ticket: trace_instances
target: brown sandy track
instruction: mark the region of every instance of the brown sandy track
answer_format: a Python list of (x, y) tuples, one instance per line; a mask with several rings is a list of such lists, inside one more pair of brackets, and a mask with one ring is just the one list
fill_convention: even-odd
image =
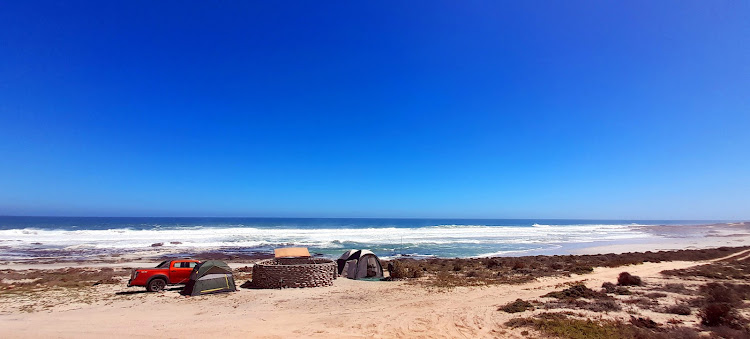
[[(216, 329), (221, 329), (222, 337), (248, 337), (271, 338), (294, 337), (329, 338), (345, 337), (376, 338), (454, 338), (521, 337), (518, 331), (506, 329), (501, 325), (506, 321), (519, 315), (497, 311), (498, 306), (519, 298), (531, 300), (556, 289), (556, 285), (583, 280), (589, 288), (599, 288), (603, 282), (614, 282), (620, 272), (626, 271), (640, 276), (648, 283), (680, 282), (672, 278), (666, 279), (659, 274), (662, 270), (687, 268), (709, 262), (664, 262), (612, 268), (597, 268), (589, 274), (566, 277), (549, 277), (519, 285), (501, 285), (486, 287), (461, 287), (445, 291), (432, 290), (402, 282), (369, 282), (337, 279), (334, 286), (328, 288), (273, 290), (241, 290), (237, 293), (187, 298), (180, 296), (175, 292), (156, 294), (113, 295), (118, 291), (135, 291), (122, 286), (100, 286), (91, 292), (102, 294), (106, 301), (93, 304), (67, 305), (45, 312), (8, 314), (0, 305), (0, 338), (46, 337), (81, 338), (106, 337), (152, 337), (156, 334), (168, 333), (167, 337), (189, 337), (214, 335)], [(647, 313), (659, 322), (658, 317), (674, 317), (655, 313)], [(722, 260), (748, 254), (748, 251), (718, 259)]]
[(748, 258), (750, 258), (750, 250), (745, 250), (725, 257), (709, 260), (709, 262), (718, 262), (727, 261), (740, 260), (744, 260)]

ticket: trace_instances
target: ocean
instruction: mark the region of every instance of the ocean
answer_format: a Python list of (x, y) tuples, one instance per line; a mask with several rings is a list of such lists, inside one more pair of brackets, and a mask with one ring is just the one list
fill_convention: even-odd
[(656, 236), (638, 226), (655, 225), (681, 225), (710, 223), (714, 221), (657, 220), (575, 220), (553, 219), (389, 219), (367, 218), (240, 218), (146, 217), (32, 217), (0, 216), (0, 260), (10, 260), (44, 253), (54, 256), (55, 251), (85, 250), (103, 253), (153, 248), (151, 244), (162, 243), (162, 247), (185, 252), (230, 249), (234, 251), (258, 252), (284, 246), (307, 246), (310, 251), (328, 257), (338, 257), (346, 248), (369, 249), (384, 258), (403, 256), (452, 258), (456, 257), (511, 256), (540, 253), (559, 253), (560, 249), (580, 247), (586, 244), (632, 241)]

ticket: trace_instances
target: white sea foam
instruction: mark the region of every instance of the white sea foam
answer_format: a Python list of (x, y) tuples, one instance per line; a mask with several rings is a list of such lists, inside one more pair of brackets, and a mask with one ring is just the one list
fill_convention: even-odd
[(528, 227), (468, 225), (439, 225), (416, 228), (291, 228), (207, 227), (165, 228), (137, 230), (123, 228), (104, 230), (63, 230), (21, 229), (0, 230), (0, 239), (8, 241), (7, 245), (14, 247), (33, 246), (38, 243), (53, 247), (90, 246), (96, 248), (143, 248), (155, 243), (162, 243), (166, 246), (207, 248), (224, 247), (255, 247), (291, 244), (323, 248), (342, 248), (354, 243), (376, 246), (386, 246), (390, 244), (431, 245), (471, 245), (496, 244), (519, 245), (579, 243), (614, 240), (646, 238), (650, 235), (628, 225), (536, 225)]
[(478, 258), (487, 257), (506, 256), (511, 255), (515, 256), (537, 251), (549, 251), (557, 249), (564, 247), (557, 244), (550, 244), (550, 245), (542, 247), (531, 248), (522, 250), (505, 250), (493, 252), (486, 253), (482, 253), (473, 257), (480, 257)]

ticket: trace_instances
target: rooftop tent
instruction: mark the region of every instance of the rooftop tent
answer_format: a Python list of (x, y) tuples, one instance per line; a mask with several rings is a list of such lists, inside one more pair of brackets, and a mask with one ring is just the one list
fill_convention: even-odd
[(377, 256), (372, 252), (368, 250), (349, 250), (342, 255), (337, 261), (339, 275), (352, 279), (373, 278), (383, 278), (383, 269)]
[(306, 247), (291, 247), (287, 248), (279, 248), (274, 250), (275, 258), (303, 257), (310, 257), (310, 253)]
[(215, 293), (237, 291), (231, 269), (224, 261), (210, 260), (196, 266), (191, 273), (190, 279), (185, 286), (182, 292), (183, 295), (187, 295), (194, 296)]

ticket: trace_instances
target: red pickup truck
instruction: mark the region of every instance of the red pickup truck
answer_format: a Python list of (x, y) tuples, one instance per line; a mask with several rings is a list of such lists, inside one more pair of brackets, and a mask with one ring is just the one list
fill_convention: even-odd
[(127, 287), (136, 286), (145, 286), (148, 291), (154, 292), (163, 290), (167, 285), (176, 284), (183, 284), (187, 282), (194, 267), (201, 263), (197, 260), (185, 259), (178, 260), (164, 261), (154, 268), (137, 268), (132, 271), (130, 281), (129, 279)]

